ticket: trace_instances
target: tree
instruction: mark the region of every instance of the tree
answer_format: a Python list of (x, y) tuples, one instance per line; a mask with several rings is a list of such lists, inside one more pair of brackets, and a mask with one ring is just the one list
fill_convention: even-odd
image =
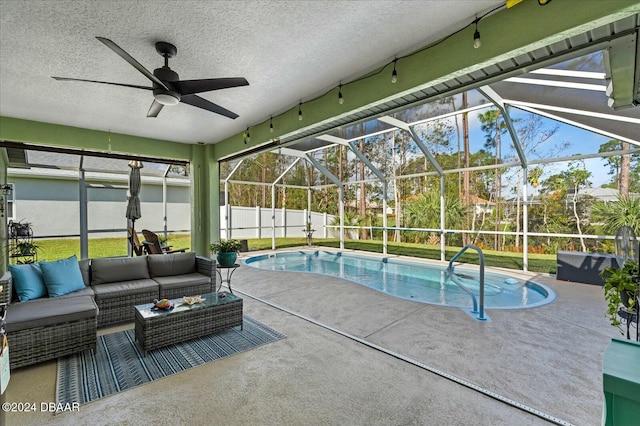
[[(583, 235), (589, 225), (588, 216), (591, 201), (590, 197), (580, 196), (580, 190), (590, 185), (591, 172), (585, 169), (583, 161), (569, 162), (566, 170), (551, 176), (542, 182), (542, 191), (544, 195), (541, 203), (544, 210), (544, 222), (547, 232), (562, 233), (578, 233), (582, 250), (587, 251), (585, 240)], [(570, 213), (574, 218), (569, 218)]]
[(580, 236), (580, 240), (582, 251), (586, 251), (586, 247), (582, 233), (582, 221), (581, 216), (578, 211), (578, 201), (579, 191), (582, 187), (590, 184), (589, 179), (591, 176), (591, 172), (587, 171), (582, 162), (582, 167), (574, 163), (570, 163), (568, 171), (563, 172), (563, 175), (567, 182), (573, 189), (572, 203), (574, 216), (575, 217), (577, 230)]
[[(637, 153), (633, 154), (623, 154), (620, 156), (611, 156), (604, 159), (605, 163), (609, 168), (608, 174), (613, 176), (612, 181), (602, 186), (617, 188), (620, 194), (624, 196), (628, 196), (630, 192), (640, 192), (640, 154)], [(622, 150), (627, 151), (630, 149), (630, 143), (613, 139), (603, 144), (599, 148), (600, 153)]]
[[(462, 114), (463, 132), (464, 160), (464, 167), (468, 168), (470, 165), (469, 128), (468, 117), (468, 113), (466, 112)], [(469, 209), (470, 203), (470, 171), (466, 170), (463, 175), (464, 199), (464, 204), (467, 209)], [(467, 109), (467, 94), (465, 90), (463, 93), (462, 109)], [(463, 234), (463, 245), (468, 244), (467, 235)], [(467, 229), (468, 227), (468, 221), (467, 223)]]
[[(344, 215), (344, 227), (357, 226), (361, 226), (363, 223), (363, 219), (354, 212), (350, 210), (345, 210)], [(335, 216), (331, 222), (332, 228), (331, 233), (335, 238), (339, 237), (339, 232), (340, 220), (339, 216)], [(358, 231), (350, 228), (345, 228), (345, 238), (350, 239), (354, 239), (355, 236), (358, 235)]]
[[(271, 197), (267, 195), (267, 190), (269, 183), (273, 182), (283, 169), (283, 162), (280, 156), (272, 153), (263, 153), (247, 159), (246, 158), (232, 177), (231, 181), (254, 182), (257, 184), (231, 183), (229, 191), (229, 201), (232, 205), (253, 207), (257, 206), (266, 207), (271, 207)], [(221, 170), (221, 176), (227, 176), (232, 169), (231, 164), (223, 163)]]
[(539, 185), (539, 180), (542, 175), (543, 171), (540, 167), (537, 166), (528, 172), (528, 181), (536, 191)]
[[(359, 215), (362, 217), (366, 217), (367, 213), (367, 207), (366, 186), (364, 181), (365, 177), (365, 165), (363, 161), (359, 161), (359, 169), (361, 182), (360, 185), (360, 198)], [(368, 239), (368, 228), (361, 228), (361, 239), (364, 240)], [(364, 152), (364, 139), (360, 139), (360, 143), (359, 148), (361, 152)]]
[[(392, 160), (393, 184), (394, 198), (396, 218), (396, 227), (400, 227), (404, 226), (403, 213), (403, 209), (404, 201), (409, 192), (409, 184), (408, 179), (398, 179), (405, 174), (411, 158), (415, 158), (416, 150), (416, 145), (412, 143), (410, 135), (406, 132), (402, 131), (394, 131), (392, 134), (391, 156)], [(396, 229), (394, 238), (396, 242), (401, 242), (401, 233)]]
[[(558, 130), (558, 125), (552, 126), (548, 126), (537, 114), (529, 114), (522, 118), (513, 121), (517, 128), (518, 143), (520, 143), (525, 156), (529, 158), (542, 155), (538, 151), (539, 147), (546, 145), (549, 140), (555, 135)], [(517, 181), (515, 189), (516, 199), (516, 215), (515, 219), (516, 227), (515, 246), (519, 247), (520, 238), (519, 236), (521, 224), (522, 183), (522, 170), (518, 168), (517, 175)], [(535, 167), (529, 174), (529, 181), (536, 190), (537, 188), (542, 171), (541, 167)], [(567, 147), (567, 143), (562, 143), (548, 150), (545, 154), (546, 157), (552, 157)]]
[(592, 221), (603, 222), (603, 231), (610, 235), (614, 235), (621, 226), (626, 225), (634, 229), (636, 235), (640, 235), (640, 198), (632, 198), (619, 195), (616, 201), (605, 202), (601, 201), (594, 203), (591, 213), (591, 217)]
[[(485, 134), (485, 149), (495, 148), (494, 164), (501, 162), (501, 137), (507, 130), (506, 124), (502, 118), (500, 110), (492, 109), (484, 113), (479, 114), (478, 117), (482, 124), (481, 127)], [(500, 241), (498, 233), (501, 217), (499, 201), (501, 197), (501, 174), (500, 169), (496, 167), (494, 171), (495, 176), (494, 181), (493, 195), (496, 207), (495, 211), (494, 238), (494, 250), (500, 250)]]
[[(407, 226), (413, 228), (440, 229), (440, 193), (435, 191), (421, 194), (416, 200), (408, 204), (406, 210), (406, 216)], [(445, 197), (445, 223), (447, 227), (454, 228), (458, 228), (463, 226), (467, 213), (465, 207), (458, 198), (450, 197)], [(422, 242), (435, 241), (435, 239), (426, 237), (418, 238)]]

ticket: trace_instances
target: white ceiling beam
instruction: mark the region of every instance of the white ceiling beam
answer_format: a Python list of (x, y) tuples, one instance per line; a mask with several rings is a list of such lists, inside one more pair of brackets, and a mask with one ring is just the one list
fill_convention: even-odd
[(614, 139), (628, 142), (634, 145), (640, 146), (640, 141), (631, 139), (611, 132), (604, 131), (601, 129), (585, 125), (579, 122), (555, 115), (542, 110), (522, 105), (513, 105), (516, 107), (523, 110), (545, 117), (564, 123), (601, 135)]
[(536, 85), (565, 88), (585, 90), (605, 92), (607, 88), (606, 84), (596, 84), (580, 83), (551, 80), (536, 79), (516, 77), (512, 77), (504, 80), (504, 81), (514, 83)]
[(518, 100), (505, 99), (504, 102), (510, 104), (510, 105), (528, 107), (538, 109), (561, 112), (578, 115), (605, 119), (607, 120), (625, 122), (640, 125), (640, 119), (629, 117), (619, 116), (591, 111), (574, 109), (572, 108), (560, 107), (551, 105), (517, 101)]
[(300, 158), (306, 158), (305, 152), (296, 150), (289, 148), (283, 147), (272, 151), (271, 152)]
[(411, 132), (409, 123), (407, 123), (398, 119), (388, 116), (383, 116), (376, 119), (380, 121), (406, 131)]
[(530, 71), (531, 74), (549, 75), (553, 76), (570, 77), (590, 79), (597, 79), (601, 80), (606, 78), (605, 73), (599, 72), (578, 71), (570, 70), (559, 69), (545, 68)]
[(331, 135), (321, 135), (315, 138), (317, 139), (346, 146), (349, 146), (349, 140), (348, 140), (342, 138)]

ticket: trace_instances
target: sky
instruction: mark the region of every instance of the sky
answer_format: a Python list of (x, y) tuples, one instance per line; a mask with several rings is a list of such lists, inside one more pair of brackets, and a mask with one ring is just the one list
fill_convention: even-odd
[[(565, 157), (578, 154), (586, 154), (597, 153), (601, 145), (607, 142), (612, 138), (544, 117), (541, 117), (544, 127), (549, 128), (558, 127), (557, 132), (539, 148), (537, 158), (552, 157)], [(586, 169), (592, 173), (591, 180), (591, 187), (599, 187), (611, 180), (612, 176), (608, 174), (609, 169), (604, 159), (600, 158), (583, 160)], [(483, 147), (485, 140), (485, 135), (481, 129), (479, 120), (471, 120), (470, 127), (470, 143), (471, 151), (474, 152)], [(541, 180), (567, 169), (567, 162), (547, 164), (542, 167), (544, 171)], [(515, 155), (511, 143), (511, 137), (507, 134), (502, 136), (509, 146), (503, 148), (503, 157), (509, 155)], [(525, 119), (529, 112), (517, 112), (511, 109), (511, 116), (516, 119), (520, 118)], [(560, 151), (557, 150), (566, 143), (569, 145)]]

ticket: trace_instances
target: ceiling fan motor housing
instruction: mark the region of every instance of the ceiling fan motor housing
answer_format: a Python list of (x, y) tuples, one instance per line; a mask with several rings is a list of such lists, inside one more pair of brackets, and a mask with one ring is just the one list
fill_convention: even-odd
[[(168, 90), (154, 82), (153, 83), (153, 94), (156, 101), (164, 105), (170, 106), (178, 104), (181, 98), (181, 94), (175, 90)], [(166, 66), (155, 69), (153, 73), (156, 77), (166, 84), (170, 89), (174, 89), (171, 83), (179, 81), (179, 77), (178, 74)]]

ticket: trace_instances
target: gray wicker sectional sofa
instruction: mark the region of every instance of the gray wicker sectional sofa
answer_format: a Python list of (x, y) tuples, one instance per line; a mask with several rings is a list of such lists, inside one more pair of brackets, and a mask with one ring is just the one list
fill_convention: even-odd
[(100, 258), (77, 261), (84, 284), (84, 288), (56, 297), (43, 297), (21, 302), (12, 288), (12, 276), (9, 271), (0, 281), (4, 288), (0, 296), (0, 303), (8, 303), (5, 327), (9, 341), (11, 369), (56, 358), (87, 349), (95, 349), (97, 328), (134, 321), (134, 305), (148, 303), (155, 299), (170, 298), (209, 293), (216, 290), (216, 263), (214, 259), (197, 256), (193, 253), (176, 253), (126, 258)]

